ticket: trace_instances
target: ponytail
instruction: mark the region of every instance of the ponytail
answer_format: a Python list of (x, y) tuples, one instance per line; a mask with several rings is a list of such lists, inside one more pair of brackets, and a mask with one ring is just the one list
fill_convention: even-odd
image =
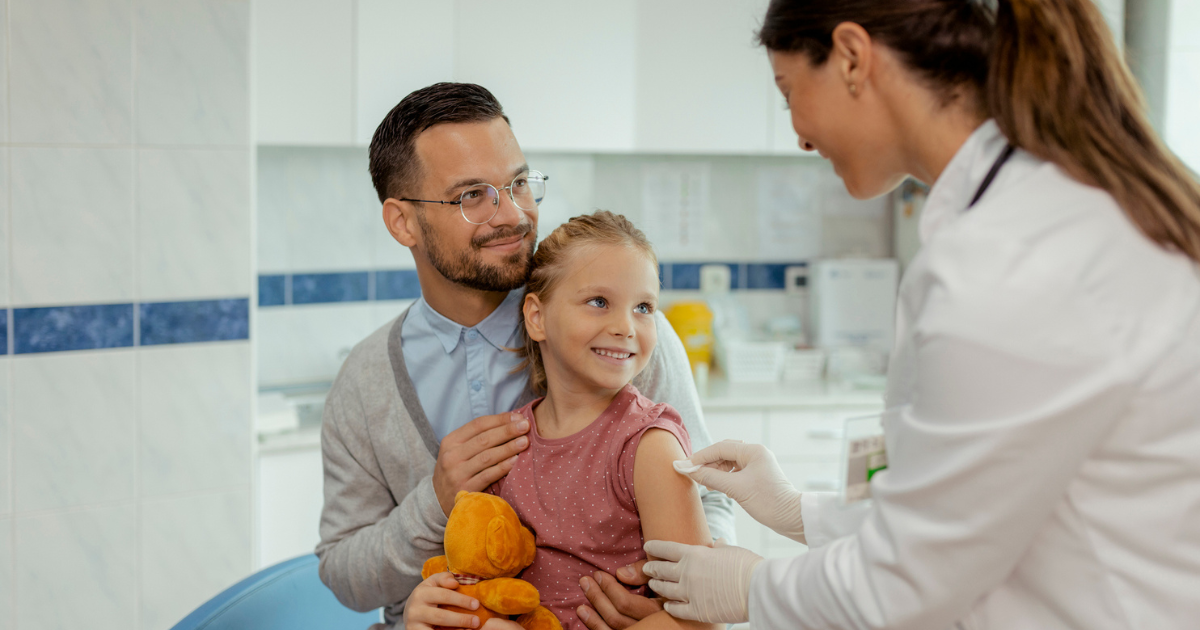
[(1059, 166), (1074, 179), (1109, 192), (1141, 232), (1164, 248), (1180, 252), (1200, 263), (1200, 183), (1175, 155), (1168, 150), (1148, 122), (1141, 94), (1092, 0), (996, 0), (994, 9), (985, 0), (771, 0), (758, 40), (771, 51), (804, 52), (814, 65), (824, 64), (832, 47), (832, 32), (842, 22), (858, 23), (875, 39), (897, 52), (902, 61), (941, 93), (944, 102), (951, 103), (968, 86), (983, 102), (982, 115), (993, 117), (1010, 143)]
[(1163, 143), (1148, 122), (1140, 91), (1118, 51), (1096, 6), (1089, 0), (1000, 0), (996, 11), (996, 26), (985, 94), (988, 111), (1011, 143), (1064, 169), (1072, 178), (1108, 191), (1140, 230), (1157, 243), (1200, 262), (1200, 182)]

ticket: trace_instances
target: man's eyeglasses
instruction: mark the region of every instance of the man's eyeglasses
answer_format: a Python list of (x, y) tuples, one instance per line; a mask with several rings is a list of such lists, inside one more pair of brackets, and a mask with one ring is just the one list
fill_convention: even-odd
[(463, 218), (470, 223), (480, 225), (489, 222), (498, 212), (500, 190), (506, 190), (515, 206), (523, 210), (535, 210), (545, 197), (548, 177), (539, 171), (533, 170), (517, 176), (509, 185), (499, 190), (489, 184), (477, 184), (464, 189), (458, 200), (450, 201), (425, 200), (404, 198), (398, 201), (459, 205)]

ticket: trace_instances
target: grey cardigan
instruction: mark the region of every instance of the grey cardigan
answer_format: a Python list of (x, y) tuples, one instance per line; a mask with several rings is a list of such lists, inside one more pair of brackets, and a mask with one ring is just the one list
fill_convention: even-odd
[[(446, 517), (435, 494), (431, 480), (439, 444), (419, 402), (401, 351), (401, 327), (408, 310), (356, 345), (344, 363), (326, 400), (321, 437), (324, 466), (324, 505), (320, 525), (321, 540), (316, 548), (321, 578), (343, 604), (360, 612), (383, 607), (389, 626), (401, 618), (406, 599), (421, 579), (422, 564), (429, 558), (441, 554)], [(657, 314), (658, 345), (646, 369), (633, 382), (650, 399), (671, 404), (681, 413), (695, 450), (711, 444), (681, 341), (661, 314)], [(712, 536), (734, 541), (733, 503), (722, 494), (702, 490), (702, 502)]]

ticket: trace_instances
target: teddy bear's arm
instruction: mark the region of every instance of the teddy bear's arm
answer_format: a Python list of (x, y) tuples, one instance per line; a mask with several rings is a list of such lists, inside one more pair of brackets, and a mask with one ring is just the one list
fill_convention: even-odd
[(532, 611), (538, 607), (540, 603), (539, 593), (533, 585), (523, 580), (514, 578), (496, 578), (479, 582), (476, 586), (476, 597), (481, 605), (505, 615), (523, 614)]
[(562, 630), (561, 624), (555, 615), (546, 608), (539, 605), (536, 609), (528, 613), (522, 615), (515, 621), (526, 630)]
[(422, 575), (422, 579), (426, 579), (435, 574), (448, 571), (448, 561), (446, 555), (432, 557), (423, 563)]

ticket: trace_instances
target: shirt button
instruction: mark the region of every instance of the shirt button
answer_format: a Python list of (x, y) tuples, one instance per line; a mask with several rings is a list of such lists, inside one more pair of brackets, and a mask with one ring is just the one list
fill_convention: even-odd
[(468, 340), (473, 340), (477, 339), (479, 334), (477, 330), (473, 329), (472, 329), (468, 331), (467, 336)]
[(473, 380), (470, 385), (472, 390), (476, 392), (480, 391), (482, 388), (482, 383), (478, 380)]

